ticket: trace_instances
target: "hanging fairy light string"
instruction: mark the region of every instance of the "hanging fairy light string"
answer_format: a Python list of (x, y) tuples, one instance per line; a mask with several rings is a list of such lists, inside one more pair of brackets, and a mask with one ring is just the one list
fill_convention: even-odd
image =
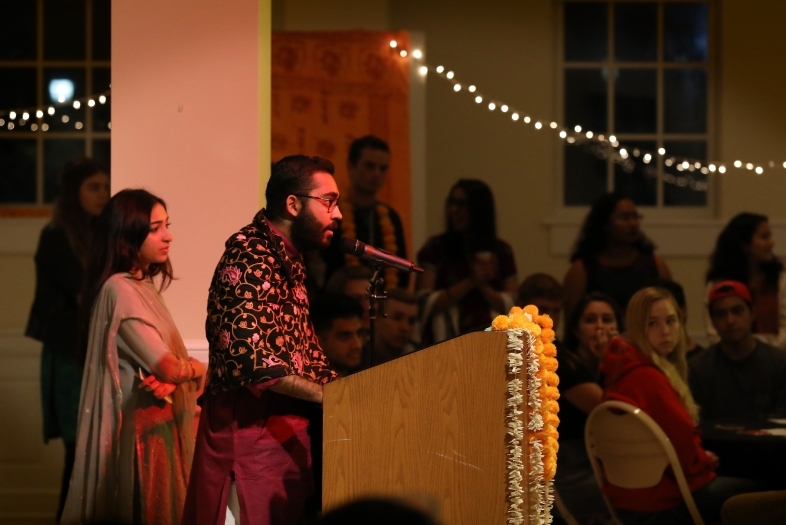
[[(737, 169), (752, 171), (759, 175), (764, 174), (764, 167), (753, 163), (736, 160), (728, 168), (725, 162), (707, 162), (682, 156), (672, 155), (663, 147), (651, 152), (635, 147), (631, 148), (620, 144), (615, 135), (606, 135), (583, 129), (580, 125), (569, 128), (554, 121), (534, 118), (510, 105), (496, 99), (484, 96), (475, 85), (462, 83), (456, 78), (455, 72), (440, 65), (435, 67), (423, 61), (423, 52), (415, 48), (410, 55), (415, 59), (421, 61), (418, 71), (420, 75), (424, 76), (432, 72), (453, 85), (453, 91), (457, 93), (465, 91), (469, 93), (476, 104), (485, 105), (490, 112), (498, 111), (509, 116), (512, 122), (530, 124), (537, 130), (550, 129), (568, 144), (588, 147), (598, 157), (609, 159), (618, 164), (627, 172), (632, 172), (637, 162), (644, 164), (644, 175), (657, 178), (657, 169), (653, 165), (656, 161), (656, 157), (664, 157), (663, 164), (687, 175), (697, 172), (706, 175), (713, 173), (726, 173), (731, 166)], [(709, 182), (691, 176), (685, 177), (667, 172), (662, 176), (665, 182), (700, 191), (707, 191)], [(400, 48), (397, 41), (391, 40), (390, 47), (402, 57), (408, 57), (408, 51)], [(771, 160), (768, 164), (770, 170), (781, 166)], [(782, 162), (782, 167), (786, 169), (786, 162)]]
[[(109, 90), (102, 93), (75, 99), (67, 102), (61, 97), (56, 104), (50, 104), (41, 107), (5, 110), (0, 110), (0, 129), (12, 130), (30, 124), (29, 129), (37, 132), (39, 128), (43, 131), (48, 131), (50, 127), (47, 122), (40, 122), (43, 118), (53, 117), (62, 112), (61, 121), (65, 125), (72, 119), (63, 110), (68, 109), (79, 109), (84, 106), (91, 108), (106, 104), (111, 94)], [(85, 126), (82, 121), (74, 120), (74, 128), (79, 130)], [(106, 125), (111, 131), (111, 121)]]

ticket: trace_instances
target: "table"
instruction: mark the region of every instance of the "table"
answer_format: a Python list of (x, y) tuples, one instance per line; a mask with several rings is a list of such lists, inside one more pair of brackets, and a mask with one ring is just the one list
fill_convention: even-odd
[[(768, 489), (786, 489), (786, 420), (761, 420), (733, 421), (707, 420), (701, 422), (702, 438), (704, 448), (717, 454), (720, 459), (718, 475), (743, 477), (763, 481)], [(764, 431), (773, 430), (782, 434), (776, 436)]]

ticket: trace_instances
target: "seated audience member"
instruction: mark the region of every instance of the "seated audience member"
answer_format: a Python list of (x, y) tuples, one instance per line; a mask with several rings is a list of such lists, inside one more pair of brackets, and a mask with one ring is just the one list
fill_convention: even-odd
[(513, 250), (510, 245), (497, 236), (495, 207), (493, 195), (489, 186), (480, 180), (461, 179), (453, 185), (446, 202), (446, 232), (430, 238), (417, 254), (417, 262), (425, 271), (417, 276), (416, 290), (423, 299), (423, 343), (429, 345), (471, 332), (486, 329), (497, 314), (507, 314), (514, 304), (514, 297), (518, 288)]
[(694, 355), (703, 350), (704, 348), (691, 339), (687, 330), (687, 326), (688, 310), (684, 290), (681, 284), (674, 281), (668, 280), (659, 282), (659, 286), (669, 291), (674, 298), (678, 306), (680, 315), (680, 320), (686, 340), (686, 356), (689, 358)]
[(585, 448), (584, 429), (588, 415), (601, 401), (603, 392), (600, 385), (599, 368), (606, 344), (618, 333), (618, 309), (611, 298), (596, 292), (583, 297), (570, 316), (565, 330), (564, 342), (557, 351), (560, 396), (560, 413), (558, 467), (555, 479), (555, 486), (568, 510), (579, 520), (598, 518), (604, 521), (608, 518), (608, 511), (598, 486)]
[(711, 289), (708, 299), (710, 317), (715, 330), (720, 337), (720, 342), (692, 357), (689, 363), (689, 380), (692, 393), (701, 410), (701, 417), (709, 419), (762, 419), (786, 416), (786, 354), (781, 350), (757, 340), (752, 333), (754, 317), (750, 292), (744, 284), (736, 281), (721, 281)]
[[(757, 339), (782, 350), (786, 350), (786, 274), (783, 263), (773, 254), (774, 242), (767, 216), (745, 212), (733, 217), (718, 237), (706, 278), (708, 291), (718, 282), (725, 280), (739, 281), (746, 285), (751, 293), (754, 317), (753, 332)], [(708, 315), (705, 319), (710, 342), (714, 343), (719, 341), (711, 320)]]
[[(716, 476), (718, 460), (716, 455), (702, 448), (698, 428), (698, 408), (687, 385), (687, 364), (685, 358), (685, 341), (677, 305), (670, 293), (662, 288), (648, 287), (634, 294), (630, 301), (626, 315), (626, 338), (615, 337), (607, 347), (601, 369), (605, 379), (604, 400), (618, 400), (634, 405), (649, 415), (660, 427), (673, 445), (694, 500), (705, 523), (719, 523), (721, 504), (731, 496), (756, 490), (756, 484), (751, 480)], [(666, 469), (660, 482), (650, 488), (632, 489), (606, 484), (603, 489), (624, 524), (688, 524), (692, 522), (671, 469)]]
[(531, 304), (537, 307), (540, 314), (550, 316), (553, 322), (553, 330), (557, 332), (560, 322), (564, 296), (564, 291), (562, 285), (553, 277), (545, 273), (536, 273), (526, 277), (519, 287), (518, 292), (517, 306), (523, 307)]
[(728, 499), (723, 505), (721, 513), (721, 525), (781, 525), (786, 524), (786, 491), (770, 491), (748, 494), (738, 495)]
[(633, 294), (644, 287), (657, 285), (660, 280), (671, 280), (670, 272), (664, 261), (655, 254), (655, 246), (640, 229), (641, 216), (632, 200), (619, 194), (606, 194), (599, 198), (593, 205), (584, 222), (571, 258), (571, 265), (563, 281), (565, 289), (565, 312), (571, 312), (576, 303), (586, 294), (595, 291), (608, 295), (616, 302), (624, 313), (628, 302)]
[(374, 364), (380, 364), (417, 350), (416, 345), (413, 341), (418, 315), (417, 297), (413, 294), (401, 289), (395, 288), (388, 291), (384, 307), (386, 313), (385, 317), (377, 316), (376, 323)]
[(311, 320), (321, 347), (328, 359), (331, 367), (342, 377), (350, 374), (360, 368), (363, 343), (362, 307), (358, 301), (351, 297), (337, 294), (320, 296), (316, 297), (310, 307)]
[(329, 295), (343, 294), (356, 299), (361, 305), (363, 309), (364, 344), (368, 341), (369, 319), (369, 300), (366, 293), (370, 280), (373, 275), (373, 270), (366, 266), (345, 266), (338, 269), (333, 273), (325, 286), (325, 293)]

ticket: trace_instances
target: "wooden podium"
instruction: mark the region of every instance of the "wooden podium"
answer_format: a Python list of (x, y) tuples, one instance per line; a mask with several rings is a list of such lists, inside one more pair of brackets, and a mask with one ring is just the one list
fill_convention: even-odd
[[(328, 384), (324, 389), (323, 502), (325, 511), (362, 496), (425, 497), (439, 505), (443, 525), (506, 524), (508, 479), (506, 406), (507, 394), (507, 335), (500, 332), (478, 332), (451, 340)], [(527, 375), (524, 369), (519, 376), (526, 385)], [(526, 494), (522, 507), (527, 508)], [(521, 485), (527, 486), (526, 476)]]

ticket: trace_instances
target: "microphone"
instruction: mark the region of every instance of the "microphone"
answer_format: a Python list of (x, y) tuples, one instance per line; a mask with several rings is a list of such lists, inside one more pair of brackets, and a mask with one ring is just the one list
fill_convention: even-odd
[(341, 243), (343, 251), (349, 254), (404, 271), (409, 272), (423, 273), (424, 270), (413, 263), (383, 250), (367, 245), (355, 239), (347, 238), (343, 238)]

